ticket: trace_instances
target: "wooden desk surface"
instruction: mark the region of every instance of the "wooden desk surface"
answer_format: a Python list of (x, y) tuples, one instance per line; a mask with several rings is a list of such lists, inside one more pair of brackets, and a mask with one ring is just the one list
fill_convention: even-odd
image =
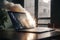
[[(39, 40), (39, 39), (49, 38), (49, 37), (55, 37), (55, 36), (59, 36), (60, 35), (60, 32), (56, 32), (56, 31), (47, 31), (47, 30), (43, 31), (44, 33), (41, 33), (42, 31), (41, 31), (42, 29), (39, 29), (39, 31), (31, 30), (30, 29), (27, 29), (27, 30), (26, 29), (25, 30), (22, 30), (20, 32), (17, 32), (18, 33), (19, 40), (35, 40), (38, 39)], [(50, 28), (46, 28), (50, 30)], [(45, 31), (47, 31), (46, 33)], [(44, 29), (44, 28), (43, 28)], [(28, 32), (29, 31), (29, 32)]]
[(58, 36), (60, 36), (60, 32), (51, 31), (53, 32), (48, 32), (42, 33), (38, 34), (40, 33), (27, 33), (23, 32), (25, 33), (21, 32), (18, 32), (18, 34), (19, 40), (37, 40), (35, 39), (39, 40), (42, 39), (46, 39)]
[[(31, 29), (23, 29), (23, 31), (21, 30), (18, 31), (20, 32), (15, 32), (13, 31), (8, 33), (10, 34), (5, 34), (8, 32), (5, 32), (4, 35), (1, 35), (0, 38), (1, 39), (5, 40), (6, 39), (10, 40), (9, 39), (11, 36), (12, 40), (37, 40), (35, 39), (39, 40), (44, 39), (45, 40), (46, 39), (51, 40), (47, 38), (49, 38), (59, 36), (60, 39), (60, 32), (57, 31), (59, 30), (55, 31), (54, 30), (50, 31), (48, 30), (47, 32), (47, 29), (51, 29), (52, 28), (48, 28), (44, 27), (45, 28), (41, 27), (39, 28), (35, 29), (38, 31), (36, 31), (32, 29), (30, 30), (32, 31), (27, 31)], [(12, 33), (13, 32), (12, 36), (10, 33)], [(38, 30), (36, 29), (40, 29)], [(9, 30), (8, 29), (8, 31), (9, 31)], [(42, 30), (42, 31), (41, 32), (41, 30)]]
[(43, 34), (38, 34), (37, 33), (38, 37), (37, 39), (41, 39), (48, 38), (52, 38), (58, 36), (60, 37), (60, 32), (52, 31), (51, 32), (41, 33)]

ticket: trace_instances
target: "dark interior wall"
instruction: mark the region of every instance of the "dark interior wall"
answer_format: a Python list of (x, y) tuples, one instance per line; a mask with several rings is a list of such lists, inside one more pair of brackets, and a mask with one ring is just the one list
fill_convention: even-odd
[(20, 4), (24, 7), (24, 0), (12, 0), (12, 2)]
[(59, 25), (60, 28), (60, 0), (51, 0), (51, 23), (53, 24), (54, 23)]

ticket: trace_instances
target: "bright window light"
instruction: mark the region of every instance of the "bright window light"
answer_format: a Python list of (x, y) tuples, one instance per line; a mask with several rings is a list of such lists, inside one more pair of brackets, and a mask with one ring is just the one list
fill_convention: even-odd
[(47, 3), (51, 0), (43, 0), (43, 2)]

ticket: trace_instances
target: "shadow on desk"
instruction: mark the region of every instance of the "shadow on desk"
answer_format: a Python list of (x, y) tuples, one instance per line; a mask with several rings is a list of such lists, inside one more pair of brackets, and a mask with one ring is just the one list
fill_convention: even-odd
[(17, 32), (10, 30), (4, 31), (6, 30), (0, 30), (0, 40), (11, 40), (15, 38), (17, 38), (17, 33), (16, 35)]

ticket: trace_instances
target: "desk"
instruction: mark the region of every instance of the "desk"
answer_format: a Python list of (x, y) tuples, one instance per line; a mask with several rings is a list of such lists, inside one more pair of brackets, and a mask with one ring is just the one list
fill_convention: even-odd
[[(0, 31), (0, 40), (47, 40), (56, 39), (60, 40), (59, 38), (60, 38), (60, 32), (56, 32), (59, 30), (55, 31), (53, 29), (45, 27), (37, 27), (39, 28), (32, 30), (34, 29), (23, 29), (18, 31), (20, 32), (10, 31), (12, 30), (4, 32), (1, 31)], [(1, 33), (1, 32), (2, 32), (2, 36)], [(57, 37), (58, 35), (59, 37)], [(7, 33), (7, 34), (6, 35), (6, 33)], [(13, 34), (12, 35), (12, 33), (13, 33)]]
[[(57, 36), (60, 36), (60, 32), (57, 32), (50, 28), (40, 27), (39, 28), (33, 30), (33, 29), (24, 29), (24, 30), (19, 30), (19, 32), (16, 33), (18, 34), (18, 38), (19, 38), (19, 40), (49, 40), (50, 38), (56, 38)], [(43, 30), (42, 29), (43, 29)], [(36, 31), (37, 30), (37, 31)], [(48, 38), (49, 38), (49, 39)]]
[[(38, 38), (36, 38), (41, 40), (42, 39), (46, 40), (45, 39), (51, 40), (54, 39), (58, 40), (57, 39), (60, 38), (60, 32), (52, 31), (50, 32), (43, 33), (41, 34), (37, 34), (38, 36)], [(60, 39), (59, 39), (59, 40), (60, 40)]]

